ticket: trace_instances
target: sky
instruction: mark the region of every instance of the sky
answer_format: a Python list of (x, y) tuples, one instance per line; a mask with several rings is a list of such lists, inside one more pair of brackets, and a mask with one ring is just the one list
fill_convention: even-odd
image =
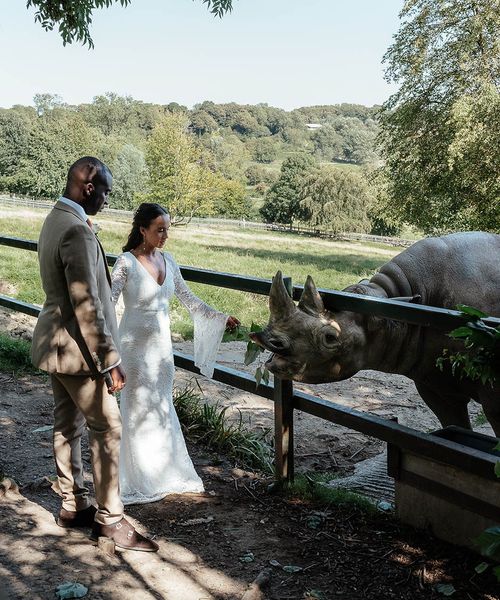
[(253, 104), (262, 102), (289, 110), (297, 107), (318, 104), (357, 103), (369, 106), (382, 103), (396, 88), (384, 82), (382, 58), (399, 26), (398, 15), (404, 0), (234, 0), (234, 11), (221, 19), (213, 17), (200, 0), (134, 0), (126, 9), (119, 6), (95, 11), (91, 32), (96, 47), (92, 50), (77, 43), (64, 47), (57, 31), (45, 32), (34, 20), (34, 9), (26, 9), (26, 0), (0, 0), (0, 106), (7, 108), (15, 104), (31, 104), (35, 93), (57, 93), (69, 104), (91, 102), (94, 97), (109, 91), (147, 102), (165, 104), (174, 101), (190, 107), (204, 100)]

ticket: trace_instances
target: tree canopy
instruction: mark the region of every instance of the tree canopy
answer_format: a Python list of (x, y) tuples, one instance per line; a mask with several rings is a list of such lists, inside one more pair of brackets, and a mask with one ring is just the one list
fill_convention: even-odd
[(265, 201), (259, 212), (266, 222), (275, 222), (292, 225), (293, 221), (306, 218), (306, 214), (301, 204), (304, 183), (309, 177), (311, 171), (315, 170), (315, 163), (311, 156), (303, 154), (299, 154), (288, 158), (282, 164), (279, 178), (271, 187), (266, 195)]
[(417, 226), (430, 233), (458, 229), (480, 229), (500, 231), (500, 147), (500, 104), (499, 95), (500, 73), (500, 0), (449, 0), (443, 3), (432, 0), (407, 0), (401, 13), (402, 25), (385, 57), (387, 79), (400, 85), (382, 108), (380, 141), (385, 165), (382, 170), (386, 195), (384, 202), (387, 214)]
[[(267, 220), (289, 223), (305, 219), (300, 203), (302, 184), (318, 166), (314, 153), (313, 136), (317, 130), (310, 130), (300, 109), (288, 112), (265, 104), (252, 105), (203, 103), (191, 110), (174, 102), (162, 105), (145, 102), (108, 92), (95, 97), (91, 103), (69, 105), (59, 96), (48, 93), (35, 94), (33, 107), (17, 105), (9, 109), (0, 109), (0, 191), (54, 199), (63, 191), (68, 165), (79, 156), (90, 154), (99, 157), (111, 168), (114, 182), (111, 203), (115, 208), (133, 209), (147, 198), (168, 205), (176, 221), (189, 219), (193, 215), (256, 219), (263, 204), (263, 214)], [(371, 131), (373, 111), (365, 107), (364, 118), (359, 107), (353, 112), (347, 104), (321, 108), (322, 115), (317, 115), (322, 127), (332, 118), (354, 122), (357, 129)], [(340, 127), (337, 134), (342, 148), (350, 148), (352, 139), (350, 127)], [(472, 122), (471, 128), (454, 150), (458, 165), (464, 152), (463, 145), (475, 134)], [(470, 112), (464, 107), (455, 117), (462, 122)], [(360, 135), (367, 145), (365, 153), (373, 151), (369, 137)], [(362, 171), (357, 165), (339, 167)], [(481, 152), (481, 139), (476, 139), (477, 152)]]
[[(123, 8), (130, 4), (132, 0), (27, 0), (27, 6), (36, 8), (35, 21), (40, 23), (45, 30), (52, 30), (57, 27), (64, 45), (78, 41), (92, 49), (94, 45), (90, 32), (93, 10), (107, 8), (119, 3)], [(201, 0), (213, 15), (221, 17), (227, 12), (232, 10), (232, 0)]]

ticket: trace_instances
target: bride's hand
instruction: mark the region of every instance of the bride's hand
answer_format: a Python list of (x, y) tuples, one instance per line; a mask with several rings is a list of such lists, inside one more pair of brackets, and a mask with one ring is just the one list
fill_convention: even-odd
[(229, 316), (226, 323), (226, 330), (228, 331), (232, 331), (235, 329), (240, 325), (240, 321), (235, 317), (231, 316)]

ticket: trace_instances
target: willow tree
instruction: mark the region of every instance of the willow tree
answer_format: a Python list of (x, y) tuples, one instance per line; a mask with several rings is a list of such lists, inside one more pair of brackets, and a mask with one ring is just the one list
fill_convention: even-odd
[(500, 147), (498, 143), (500, 136), (500, 0), (406, 0), (400, 15), (402, 24), (384, 58), (387, 79), (400, 87), (383, 106), (380, 119), (382, 129), (379, 138), (385, 165), (382, 169), (386, 194), (384, 203), (387, 214), (431, 232), (461, 229), (480, 229), (500, 231)]

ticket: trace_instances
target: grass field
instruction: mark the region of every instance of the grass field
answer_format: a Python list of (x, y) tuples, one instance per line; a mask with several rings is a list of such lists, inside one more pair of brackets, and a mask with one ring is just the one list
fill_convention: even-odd
[[(318, 286), (333, 289), (340, 289), (369, 275), (398, 252), (395, 248), (373, 243), (335, 242), (289, 234), (214, 227), (189, 226), (172, 228), (166, 249), (173, 254), (179, 264), (266, 278), (271, 278), (279, 268), (296, 283), (304, 283), (306, 276), (310, 273)], [(39, 279), (36, 253), (0, 246), (0, 282), (7, 282), (15, 288), (15, 296), (20, 300), (41, 304), (44, 298)], [(191, 289), (212, 306), (238, 317), (244, 325), (250, 325), (252, 321), (262, 324), (268, 321), (267, 298), (260, 296), (198, 284), (190, 284)], [(0, 207), (0, 234), (36, 240), (45, 215), (43, 211), (17, 211)], [(112, 221), (100, 214), (95, 220), (102, 226), (99, 236), (107, 252), (119, 253), (129, 230), (129, 223)], [(188, 315), (175, 302), (172, 307), (172, 328), (188, 337), (192, 329)]]

